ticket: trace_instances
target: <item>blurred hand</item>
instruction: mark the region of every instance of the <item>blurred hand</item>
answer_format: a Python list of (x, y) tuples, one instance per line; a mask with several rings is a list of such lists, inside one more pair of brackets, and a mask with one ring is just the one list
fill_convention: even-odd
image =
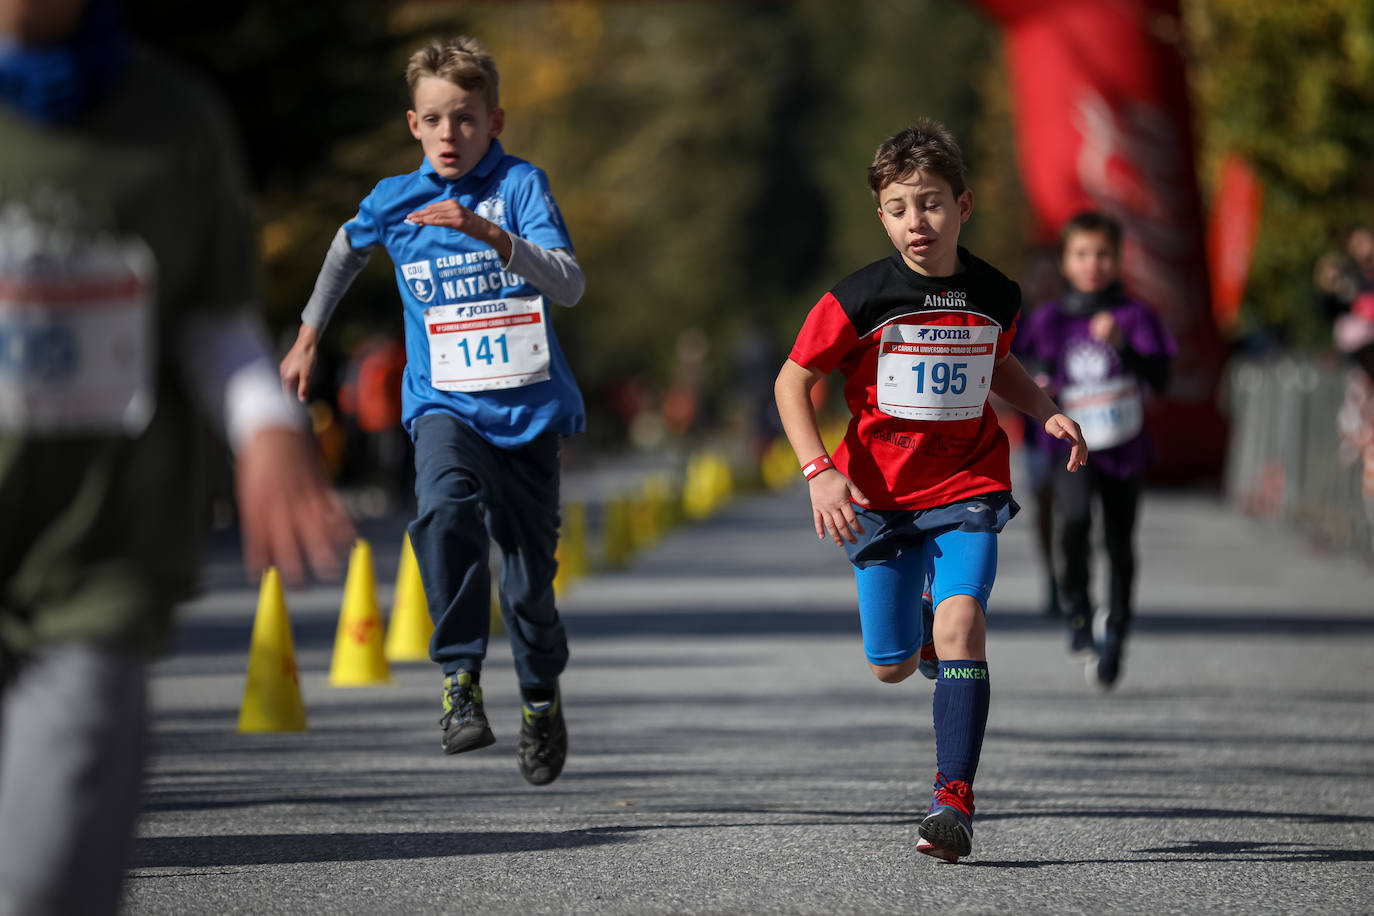
[(1073, 420), (1061, 413), (1056, 413), (1046, 420), (1044, 428), (1049, 435), (1061, 440), (1069, 440), (1072, 444), (1071, 450), (1066, 469), (1072, 473), (1087, 464), (1088, 448), (1083, 438), (1079, 425)]
[(449, 199), (433, 203), (420, 210), (408, 214), (406, 220), (422, 225), (447, 227), (461, 232), (478, 241), (491, 245), (499, 255), (503, 263), (510, 260), (512, 253), (512, 243), (506, 231), (496, 224), (480, 216), (453, 200)]
[(867, 506), (870, 500), (847, 477), (834, 468), (829, 468), (810, 479), (810, 494), (813, 510), (813, 521), (819, 539), (824, 539), (828, 527), (833, 542), (842, 546), (844, 540), (855, 543), (864, 530), (853, 509), (852, 501)]
[(319, 578), (336, 578), (357, 533), (333, 490), (326, 484), (319, 461), (305, 434), (282, 426), (262, 429), (240, 449), (235, 464), (235, 478), (246, 571), (252, 580), (268, 566), (275, 566), (286, 585), (302, 584), (306, 565)]
[(1108, 311), (1102, 311), (1095, 314), (1090, 322), (1089, 333), (1094, 339), (1108, 343), (1112, 347), (1119, 348), (1123, 341), (1122, 334), (1113, 314)]
[(308, 391), (309, 381), (316, 363), (319, 330), (302, 323), (297, 339), (280, 364), (279, 371), (284, 388), (289, 392), (293, 392), (301, 402), (305, 402)]
[(433, 203), (420, 210), (407, 215), (406, 220), (423, 225), (443, 226), (457, 230), (473, 237), (485, 240), (479, 233), (483, 233), (490, 222), (454, 200), (449, 199)]

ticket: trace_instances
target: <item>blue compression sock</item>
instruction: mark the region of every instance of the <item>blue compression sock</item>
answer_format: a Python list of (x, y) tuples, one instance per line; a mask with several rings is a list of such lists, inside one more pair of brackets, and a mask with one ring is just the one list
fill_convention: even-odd
[(940, 660), (933, 698), (933, 715), (936, 738), (937, 769), (948, 780), (961, 780), (972, 784), (979, 762), (990, 702), (990, 686), (987, 663), (983, 661), (961, 660)]

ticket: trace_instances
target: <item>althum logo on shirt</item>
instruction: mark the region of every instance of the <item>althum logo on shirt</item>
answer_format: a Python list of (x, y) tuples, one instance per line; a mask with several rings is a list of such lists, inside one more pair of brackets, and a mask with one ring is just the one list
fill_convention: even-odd
[(986, 668), (976, 667), (945, 667), (941, 669), (941, 676), (947, 679), (963, 679), (984, 680), (988, 680), (988, 672)]
[(932, 295), (928, 293), (925, 297), (925, 307), (931, 308), (948, 307), (958, 308), (967, 306), (965, 291), (954, 290)]

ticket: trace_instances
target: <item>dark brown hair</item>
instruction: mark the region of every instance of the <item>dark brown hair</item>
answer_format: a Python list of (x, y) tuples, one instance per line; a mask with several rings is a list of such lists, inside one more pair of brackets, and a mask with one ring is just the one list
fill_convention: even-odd
[(868, 168), (868, 184), (876, 199), (881, 189), (918, 171), (923, 171), (946, 180), (957, 199), (966, 188), (964, 163), (961, 151), (952, 134), (940, 122), (927, 118), (920, 118), (910, 127), (883, 141), (877, 149), (872, 165)]
[(1121, 223), (1113, 217), (1099, 211), (1083, 211), (1076, 214), (1065, 223), (1060, 232), (1060, 253), (1061, 259), (1072, 234), (1083, 232), (1094, 232), (1104, 234), (1112, 248), (1119, 253), (1121, 249), (1123, 230)]

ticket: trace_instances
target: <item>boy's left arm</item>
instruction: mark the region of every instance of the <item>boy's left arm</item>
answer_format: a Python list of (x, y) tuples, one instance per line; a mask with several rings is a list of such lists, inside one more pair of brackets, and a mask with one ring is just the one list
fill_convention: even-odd
[(503, 265), (506, 269), (527, 279), (556, 302), (567, 307), (576, 305), (585, 290), (585, 277), (573, 253), (563, 248), (546, 249), (516, 235), (508, 234), (512, 247), (512, 254)]
[(1061, 412), (1055, 402), (1048, 397), (1015, 356), (1008, 353), (995, 364), (990, 389), (1014, 407), (1042, 423), (1046, 432), (1054, 437), (1071, 442), (1071, 450), (1067, 465), (1068, 471), (1075, 471), (1087, 462), (1088, 449), (1078, 424)]

